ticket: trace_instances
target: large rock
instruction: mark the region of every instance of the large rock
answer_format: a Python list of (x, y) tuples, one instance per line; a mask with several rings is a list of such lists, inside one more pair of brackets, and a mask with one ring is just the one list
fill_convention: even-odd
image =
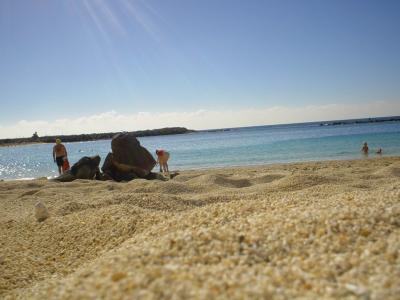
[(122, 133), (117, 135), (113, 138), (111, 143), (112, 153), (109, 153), (106, 158), (102, 167), (105, 178), (112, 179), (118, 181), (127, 180), (131, 180), (135, 178), (147, 178), (157, 162), (155, 160), (148, 150), (140, 145), (140, 143), (132, 133)]
[(101, 159), (99, 155), (91, 157), (83, 157), (76, 163), (72, 166), (70, 170), (56, 178), (54, 180), (65, 182), (72, 181), (76, 179), (101, 179), (100, 171), (99, 166)]

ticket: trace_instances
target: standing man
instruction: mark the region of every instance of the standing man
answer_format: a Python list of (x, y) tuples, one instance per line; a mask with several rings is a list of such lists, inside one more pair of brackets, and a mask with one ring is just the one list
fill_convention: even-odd
[(157, 163), (159, 163), (160, 168), (160, 172), (165, 172), (169, 173), (168, 164), (169, 163), (167, 163), (170, 156), (169, 152), (168, 152), (164, 150), (156, 150), (157, 159)]
[(62, 144), (60, 139), (58, 137), (55, 142), (56, 142), (56, 145), (54, 145), (53, 150), (53, 158), (55, 163), (57, 163), (58, 169), (60, 176), (63, 172), (63, 171), (62, 167), (64, 163), (64, 159), (67, 159), (67, 151), (64, 145)]

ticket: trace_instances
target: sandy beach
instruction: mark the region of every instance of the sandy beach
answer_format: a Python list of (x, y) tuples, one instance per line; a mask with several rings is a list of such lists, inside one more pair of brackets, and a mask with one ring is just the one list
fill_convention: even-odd
[[(400, 156), (346, 161), (314, 162), (180, 172), (178, 176), (167, 182), (139, 180), (123, 183), (80, 180), (68, 183), (60, 183), (43, 180), (0, 182), (0, 298), (11, 299), (335, 299), (400, 299)], [(41, 223), (34, 218), (34, 206), (39, 200), (47, 206), (50, 217)]]

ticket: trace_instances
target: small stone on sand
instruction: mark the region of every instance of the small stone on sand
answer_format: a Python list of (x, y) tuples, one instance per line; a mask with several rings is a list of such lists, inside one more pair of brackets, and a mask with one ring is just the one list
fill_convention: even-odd
[(35, 216), (38, 222), (41, 222), (45, 220), (49, 217), (49, 215), (48, 211), (46, 207), (43, 203), (39, 201), (39, 202), (36, 203), (35, 208)]

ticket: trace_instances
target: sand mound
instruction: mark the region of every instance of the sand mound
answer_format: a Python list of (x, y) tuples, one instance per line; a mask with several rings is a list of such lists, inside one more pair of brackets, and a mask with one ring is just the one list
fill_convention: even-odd
[[(169, 182), (139, 180), (126, 183), (94, 182), (75, 182), (68, 184), (55, 184), (51, 182), (0, 182), (0, 298), (21, 299), (83, 299), (96, 298), (119, 299), (251, 299), (335, 299), (398, 299), (400, 280), (398, 267), (400, 263), (400, 185), (396, 169), (400, 164), (399, 157), (372, 160), (293, 164), (223, 170), (214, 170), (185, 172)], [(49, 210), (50, 217), (43, 222), (37, 222), (34, 216), (34, 205), (40, 199)], [(385, 180), (378, 176), (365, 179), (366, 175), (385, 171)], [(372, 187), (367, 190), (355, 188), (366, 181)]]
[(276, 189), (278, 189), (281, 191), (292, 191), (301, 190), (310, 187), (318, 185), (325, 184), (333, 182), (333, 180), (327, 176), (314, 175), (304, 174), (296, 175), (290, 175), (283, 177), (279, 180), (273, 182), (271, 186)]
[(61, 207), (57, 212), (57, 214), (62, 216), (73, 213), (92, 208), (96, 206), (84, 203), (74, 202), (76, 201), (73, 201), (63, 204)]
[(400, 163), (394, 163), (389, 166), (382, 168), (374, 173), (374, 175), (381, 176), (389, 176), (400, 177)]
[(254, 177), (251, 181), (257, 184), (260, 184), (269, 183), (280, 179), (286, 176), (287, 175), (279, 174), (270, 174), (266, 175), (258, 177)]
[(252, 185), (250, 181), (248, 179), (238, 178), (232, 178), (231, 176), (223, 174), (205, 174), (207, 175), (203, 175), (199, 176), (187, 181), (187, 183), (199, 185), (203, 186), (207, 186), (209, 188), (217, 188), (221, 187), (230, 188), (239, 188), (248, 187)]
[(39, 224), (34, 221), (33, 216), (23, 220), (10, 220), (5, 224), (9, 235), (0, 237), (7, 247), (1, 253), (4, 267), (4, 271), (0, 277), (0, 290), (22, 287), (34, 281), (40, 280), (53, 274), (68, 274), (85, 262), (92, 259), (104, 250), (112, 249), (130, 236), (135, 230), (138, 214), (131, 211), (129, 215), (130, 222), (122, 222), (116, 217), (127, 213), (123, 211), (110, 208), (106, 210), (98, 209), (94, 217), (94, 211), (85, 211), (61, 217), (53, 216)]
[(134, 191), (140, 193), (155, 193), (170, 194), (175, 195), (185, 193), (192, 193), (205, 191), (201, 187), (188, 185), (183, 183), (172, 181), (163, 182), (157, 181), (153, 181), (148, 183), (143, 186), (138, 186), (134, 188)]

